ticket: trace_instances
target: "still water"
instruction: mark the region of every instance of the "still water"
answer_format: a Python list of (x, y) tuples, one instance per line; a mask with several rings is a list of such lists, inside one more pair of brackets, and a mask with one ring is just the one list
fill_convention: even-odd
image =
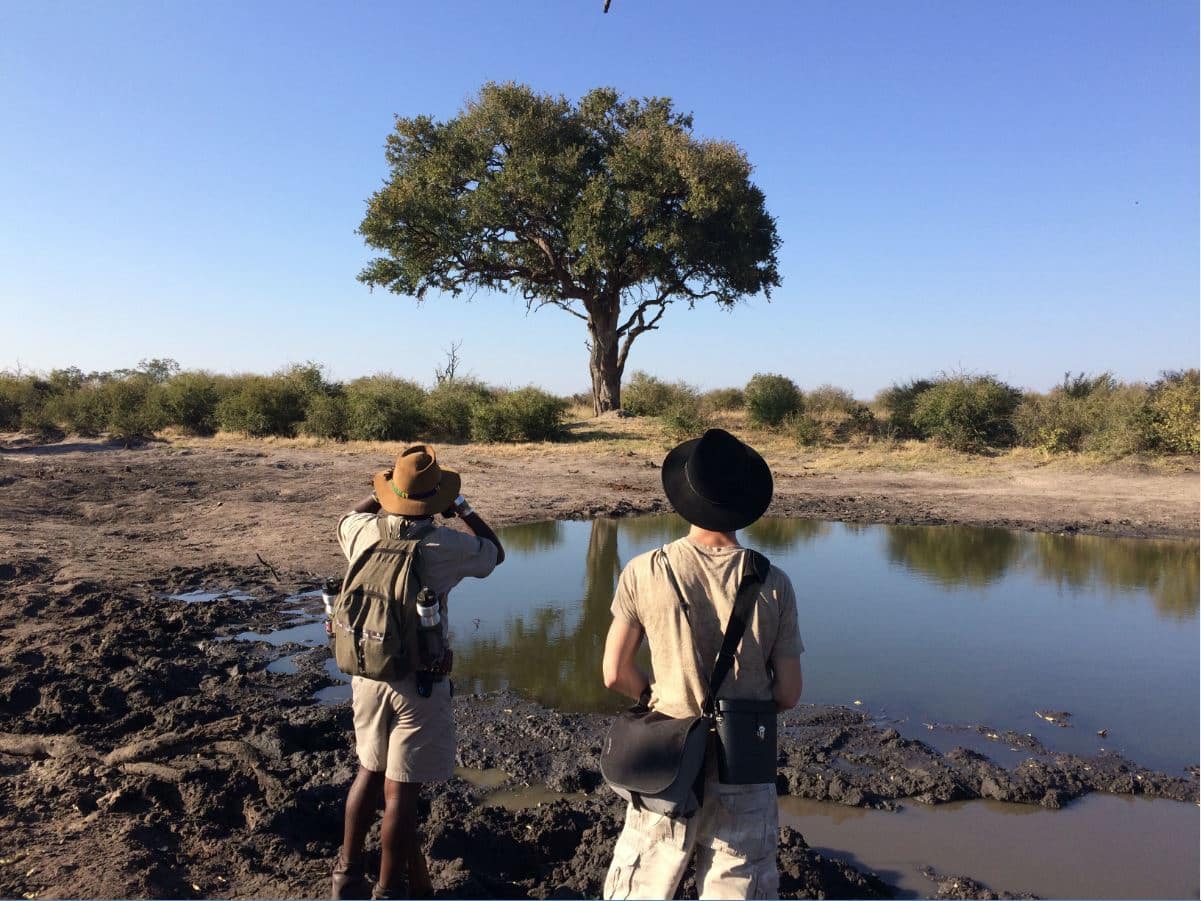
[[(1176, 772), (1198, 760), (1198, 543), (1037, 534), (964, 527), (867, 526), (775, 518), (762, 520), (741, 534), (743, 543), (764, 552), (793, 579), (804, 642), (805, 703), (862, 705), (863, 710), (897, 720), (903, 731), (924, 733), (923, 724), (982, 724), (1034, 734), (1052, 748), (1090, 754), (1103, 747), (1126, 754), (1141, 764)], [(487, 580), (466, 579), (450, 596), (450, 624), (456, 655), (456, 680), (463, 689), (515, 688), (562, 710), (614, 711), (624, 704), (599, 681), (602, 651), (617, 574), (633, 556), (686, 534), (686, 525), (673, 515), (624, 519), (535, 523), (501, 530), (508, 558)], [(1034, 710), (1069, 711), (1071, 728), (1060, 728), (1035, 717)]]

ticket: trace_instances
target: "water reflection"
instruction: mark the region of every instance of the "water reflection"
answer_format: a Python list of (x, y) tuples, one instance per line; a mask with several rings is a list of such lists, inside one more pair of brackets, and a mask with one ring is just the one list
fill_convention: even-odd
[[(744, 543), (764, 550), (793, 580), (806, 645), (806, 701), (847, 704), (853, 698), (915, 721), (984, 722), (996, 728), (1039, 729), (1030, 712), (1039, 705), (1072, 711), (1074, 730), (1045, 729), (1039, 737), (1064, 750), (1093, 754), (1102, 744), (1152, 766), (1177, 768), (1196, 758), (1198, 565), (1197, 543), (1028, 534), (995, 529), (853, 525), (767, 518), (745, 531)], [(683, 535), (688, 526), (676, 516), (540, 523), (502, 531), (511, 559), (487, 580), (465, 580), (452, 594), (450, 620), (456, 655), (456, 680), (462, 690), (511, 687), (562, 710), (616, 711), (628, 702), (601, 684), (603, 646), (618, 574), (631, 557)], [(1133, 660), (1139, 665), (1098, 668), (1098, 660)], [(1103, 742), (1095, 733), (1103, 728), (1111, 737)]]
[(1191, 542), (1107, 539), (1094, 536), (1072, 536), (1040, 534), (1032, 536), (1037, 570), (1042, 577), (1060, 586), (1066, 585), (1078, 589), (1100, 584), (1110, 589), (1141, 590), (1150, 594), (1158, 610), (1175, 618), (1193, 618), (1198, 613), (1200, 587), (1198, 546)]
[[(570, 625), (569, 611), (562, 607), (541, 606), (506, 623), (502, 638), (479, 638), (464, 643), (456, 639), (456, 669), (484, 680), (485, 687), (494, 687), (506, 676), (515, 686), (550, 705), (589, 710), (611, 710), (620, 705), (620, 699), (602, 686), (601, 677), (604, 638), (610, 622), (610, 607), (621, 565), (618, 555), (618, 521), (613, 519), (592, 520), (584, 565), (583, 597), (576, 622)], [(508, 549), (509, 531), (505, 530), (502, 537)]]
[(1036, 576), (1057, 586), (1079, 590), (1096, 588), (1149, 594), (1160, 612), (1175, 618), (1195, 617), (1201, 604), (1198, 543), (1194, 542), (1107, 538), (1095, 536), (1048, 534), (1023, 534), (1001, 529), (950, 527), (886, 526), (888, 559), (947, 587), (985, 586), (1000, 580), (1013, 566), (1027, 564)]
[(504, 531), (504, 547), (516, 552), (533, 553), (553, 549), (564, 541), (564, 524), (560, 521), (543, 521), (507, 527)]
[(933, 579), (948, 588), (961, 585), (984, 586), (998, 580), (1021, 555), (1019, 534), (1006, 530), (977, 528), (903, 526), (887, 526), (887, 553), (891, 561)]

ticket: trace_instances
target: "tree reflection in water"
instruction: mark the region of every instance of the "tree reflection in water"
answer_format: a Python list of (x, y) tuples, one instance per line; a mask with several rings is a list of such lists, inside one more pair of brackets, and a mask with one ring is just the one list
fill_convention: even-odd
[(890, 560), (931, 578), (946, 587), (985, 586), (1000, 579), (1013, 564), (1026, 564), (1039, 577), (1062, 588), (1086, 589), (1094, 586), (1111, 590), (1144, 592), (1149, 595), (1160, 613), (1173, 618), (1196, 617), (1201, 601), (1198, 542), (1167, 541), (1037, 533), (1023, 534), (1005, 530), (943, 526), (932, 527), (888, 526), (887, 550)]
[[(537, 607), (529, 617), (517, 617), (505, 625), (504, 639), (475, 639), (464, 645), (456, 643), (456, 668), (470, 676), (500, 678), (543, 703), (563, 710), (612, 711), (624, 706), (621, 697), (603, 687), (601, 672), (604, 639), (610, 622), (610, 608), (621, 564), (618, 555), (618, 519), (597, 519), (592, 522), (584, 569), (584, 593), (578, 620), (569, 628), (570, 612), (561, 607)], [(501, 538), (507, 544), (510, 537), (508, 529)], [(486, 690), (497, 686), (485, 683)]]
[(887, 551), (890, 560), (911, 570), (930, 577), (948, 588), (964, 585), (981, 587), (1000, 579), (1011, 564), (1019, 558), (1021, 550), (1018, 533), (1000, 529), (911, 526), (887, 526)]

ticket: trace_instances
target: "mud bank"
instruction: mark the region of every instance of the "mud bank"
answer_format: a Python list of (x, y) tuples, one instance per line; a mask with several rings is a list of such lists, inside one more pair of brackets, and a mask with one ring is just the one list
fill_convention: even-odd
[[(173, 569), (156, 578), (122, 584), (83, 579), (45, 558), (29, 558), (0, 566), (0, 592), (6, 601), (0, 639), (0, 894), (10, 897), (323, 897), (339, 834), (344, 791), (356, 768), (349, 708), (313, 703), (312, 692), (330, 685), (321, 649), (231, 639), (249, 627), (290, 623), (295, 594), (313, 587), (304, 574), (225, 566)], [(451, 897), (596, 897), (621, 823), (622, 806), (601, 783), (596, 759), (607, 718), (549, 710), (507, 692), (456, 699), (460, 766), (504, 771), (501, 783), (486, 788), (461, 779), (426, 795), (425, 843), (437, 887)], [(1055, 807), (1092, 790), (1196, 800), (1198, 778), (1151, 772), (1114, 756), (1083, 758), (1051, 753), (1027, 739), (1019, 766), (1004, 767), (976, 750), (938, 751), (844, 708), (805, 707), (787, 716), (782, 731), (779, 791), (868, 808), (982, 797)], [(890, 889), (873, 876), (814, 852), (794, 830), (784, 829), (780, 857), (784, 897), (885, 897)], [(484, 804), (490, 791), (525, 785), (544, 786), (573, 798), (517, 810)], [(251, 596), (190, 603), (167, 595), (236, 587)], [(268, 664), (284, 655), (298, 655), (295, 675), (267, 671)]]

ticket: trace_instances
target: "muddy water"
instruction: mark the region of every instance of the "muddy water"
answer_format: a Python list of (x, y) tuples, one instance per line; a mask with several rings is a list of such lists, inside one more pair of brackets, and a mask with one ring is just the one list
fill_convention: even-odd
[[(984, 723), (997, 729), (1033, 733), (1051, 748), (1088, 754), (1105, 747), (1171, 773), (1198, 761), (1198, 543), (1052, 535), (957, 527), (861, 526), (790, 519), (767, 519), (747, 530), (742, 541), (763, 551), (790, 575), (796, 588), (804, 642), (805, 702), (852, 705), (896, 720), (900, 730), (925, 737), (924, 724)], [(517, 688), (560, 710), (614, 710), (622, 702), (600, 684), (600, 659), (616, 577), (630, 557), (684, 534), (685, 525), (672, 515), (631, 519), (536, 523), (502, 530), (509, 560), (485, 581), (466, 579), (451, 596), (450, 621), (456, 652), (456, 680), (464, 689)], [(1035, 716), (1035, 710), (1069, 712), (1068, 727), (1060, 727)]]
[(1056, 812), (1037, 807), (988, 801), (957, 802), (932, 808), (912, 804), (897, 812), (868, 810), (788, 797), (780, 798), (781, 824), (796, 827), (815, 850), (872, 871), (900, 890), (900, 897), (927, 897), (932, 885), (920, 870), (927, 865), (942, 873), (966, 874), (987, 885), (1054, 898), (1182, 898), (1198, 896), (1198, 817), (1195, 805), (1135, 797), (1092, 794)]

